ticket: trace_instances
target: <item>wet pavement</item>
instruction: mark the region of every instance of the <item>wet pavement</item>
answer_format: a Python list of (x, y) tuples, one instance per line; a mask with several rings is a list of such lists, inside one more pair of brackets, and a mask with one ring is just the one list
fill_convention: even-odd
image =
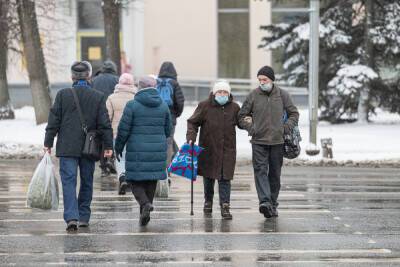
[[(62, 215), (62, 200), (59, 210), (52, 212), (28, 209), (25, 204), (26, 190), (37, 161), (6, 161), (0, 161), (0, 265), (33, 266), (56, 265), (89, 265), (186, 266), (400, 266), (400, 169), (381, 168), (293, 167), (284, 168), (282, 178), (282, 188), (280, 196), (279, 217), (275, 219), (266, 219), (258, 213), (258, 204), (251, 166), (238, 167), (232, 187), (231, 205), (233, 217), (232, 221), (221, 220), (219, 208), (215, 206), (212, 217), (204, 216), (202, 210), (202, 178), (195, 182), (194, 216), (190, 216), (190, 181), (183, 178), (173, 176), (170, 198), (155, 200), (155, 208), (148, 226), (140, 227), (138, 221), (138, 207), (131, 194), (117, 196), (117, 177), (102, 178), (96, 173), (91, 223), (90, 227), (75, 234), (66, 233)], [(216, 194), (214, 203), (218, 203)]]

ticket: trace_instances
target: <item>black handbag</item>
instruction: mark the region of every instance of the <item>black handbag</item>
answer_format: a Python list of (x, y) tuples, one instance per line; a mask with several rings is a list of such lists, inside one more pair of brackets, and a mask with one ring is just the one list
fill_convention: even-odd
[(300, 154), (301, 150), (300, 143), (301, 139), (300, 132), (298, 128), (298, 126), (294, 126), (290, 133), (286, 134), (284, 134), (284, 151), (283, 155), (285, 158), (292, 159), (297, 158)]
[(80, 106), (78, 97), (75, 90), (71, 88), (71, 89), (74, 99), (79, 115), (83, 132), (85, 133), (85, 140), (82, 151), (82, 157), (84, 157), (93, 160), (98, 161), (101, 157), (102, 148), (101, 139), (97, 131), (95, 130), (89, 131)]

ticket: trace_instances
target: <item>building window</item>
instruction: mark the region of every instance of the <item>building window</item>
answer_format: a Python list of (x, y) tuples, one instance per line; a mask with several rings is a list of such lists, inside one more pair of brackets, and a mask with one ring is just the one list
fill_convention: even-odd
[(78, 0), (77, 4), (78, 10), (77, 8), (78, 18), (78, 26), (79, 30), (103, 30), (104, 28), (103, 15), (101, 5), (101, 0)]
[(272, 0), (272, 8), (301, 8), (308, 7), (309, 3), (309, 0)]
[(249, 79), (250, 65), (249, 24), (249, 1), (239, 0), (219, 0), (218, 3), (218, 76), (225, 78), (238, 78)]

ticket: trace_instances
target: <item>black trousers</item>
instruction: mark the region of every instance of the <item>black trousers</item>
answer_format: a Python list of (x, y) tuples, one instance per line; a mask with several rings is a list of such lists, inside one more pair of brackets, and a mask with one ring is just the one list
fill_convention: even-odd
[(140, 206), (140, 210), (142, 210), (142, 208), (145, 204), (150, 203), (151, 203), (152, 205), (157, 185), (157, 181), (133, 181), (135, 182), (131, 182), (132, 192), (135, 198)]
[(253, 144), (252, 147), (253, 157), (252, 161), (254, 170), (256, 188), (260, 204), (263, 203), (269, 203), (277, 208), (278, 205), (278, 198), (281, 185), (280, 180), (282, 164), (283, 164), (283, 144), (277, 145), (263, 145)]
[[(231, 180), (226, 180), (222, 178), (218, 180), (219, 192), (219, 200), (221, 206), (224, 203), (230, 203), (231, 184)], [(204, 191), (205, 201), (210, 202), (214, 201), (213, 200), (214, 194), (215, 179), (208, 178), (204, 177), (203, 179), (204, 187)]]

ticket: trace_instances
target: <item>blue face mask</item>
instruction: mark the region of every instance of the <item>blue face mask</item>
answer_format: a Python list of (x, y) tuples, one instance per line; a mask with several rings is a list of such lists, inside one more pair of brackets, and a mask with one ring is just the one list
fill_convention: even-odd
[(263, 84), (260, 84), (260, 86), (261, 90), (268, 93), (272, 91), (273, 87), (273, 83), (267, 83)]
[(229, 98), (228, 96), (215, 96), (215, 98), (216, 102), (220, 104), (221, 106), (224, 105), (228, 102)]

